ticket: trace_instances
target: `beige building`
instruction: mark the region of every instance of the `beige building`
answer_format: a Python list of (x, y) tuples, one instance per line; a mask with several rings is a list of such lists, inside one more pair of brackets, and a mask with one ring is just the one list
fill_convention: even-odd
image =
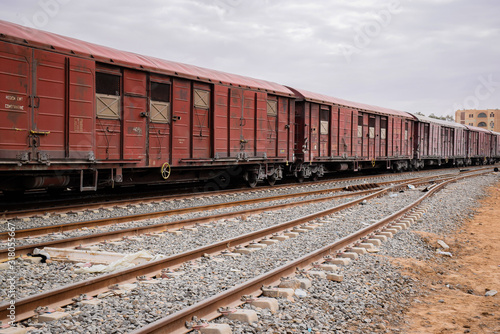
[(479, 127), (497, 132), (500, 132), (500, 109), (496, 109), (478, 110), (472, 109), (470, 110), (457, 110), (455, 113), (455, 120), (457, 123)]

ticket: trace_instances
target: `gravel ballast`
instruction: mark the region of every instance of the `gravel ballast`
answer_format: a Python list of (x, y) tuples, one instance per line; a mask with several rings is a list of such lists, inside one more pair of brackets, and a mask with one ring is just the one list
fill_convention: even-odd
[[(423, 222), (413, 225), (410, 230), (402, 231), (380, 247), (381, 251), (376, 255), (365, 255), (341, 269), (344, 279), (340, 284), (322, 279), (313, 279), (311, 287), (304, 298), (295, 297), (293, 302), (284, 299), (280, 301), (280, 310), (273, 314), (266, 310), (258, 310), (259, 322), (252, 324), (233, 322), (221, 318), (215, 321), (230, 323), (234, 333), (342, 333), (347, 331), (355, 333), (397, 331), (397, 326), (404, 323), (402, 312), (418, 294), (418, 280), (401, 275), (390, 259), (394, 257), (406, 257), (426, 260), (435, 256), (435, 249), (427, 245), (413, 230), (442, 234), (450, 233), (464, 217), (472, 214), (477, 200), (484, 194), (483, 189), (497, 178), (490, 175), (465, 180), (450, 185), (442, 192), (425, 201), (428, 206)], [(397, 193), (396, 197), (385, 196), (335, 215), (333, 221), (297, 237), (235, 259), (220, 256), (201, 259), (180, 268), (185, 273), (181, 277), (162, 281), (158, 284), (138, 284), (136, 288), (121, 297), (111, 296), (102, 299), (104, 303), (94, 306), (85, 306), (78, 302), (68, 307), (68, 312), (76, 314), (72, 318), (43, 324), (33, 324), (38, 328), (30, 333), (125, 333), (172, 313), (303, 255), (332, 242), (402, 208), (422, 195), (419, 190)], [(121, 252), (147, 249), (152, 252), (168, 255), (239, 234), (252, 228), (258, 229), (290, 219), (285, 211), (276, 213), (270, 212), (249, 218), (245, 222), (231, 220), (220, 226), (200, 227), (198, 232), (191, 232), (170, 238), (156, 238), (151, 242), (132, 240), (124, 245), (106, 245), (107, 250)], [(294, 219), (320, 209), (322, 205), (339, 205), (339, 200), (334, 203), (321, 203), (289, 210), (288, 215)], [(72, 272), (59, 264), (59, 268), (51, 269)]]
[[(83, 216), (73, 213), (64, 214), (62, 217), (58, 214), (48, 214), (47, 215), (21, 219), (15, 218), (7, 220), (16, 225), (17, 230), (46, 226), (71, 223), (83, 221), (93, 220), (130, 215), (192, 207), (204, 205), (210, 205), (218, 203), (225, 203), (229, 201), (236, 201), (288, 194), (292, 194), (324, 189), (337, 188), (360, 183), (356, 180), (347, 180), (338, 182), (336, 181), (326, 182), (322, 184), (308, 184), (306, 183), (302, 185), (263, 190), (257, 189), (246, 192), (233, 194), (211, 195), (209, 193), (184, 199), (166, 200), (158, 200), (147, 203), (123, 207), (117, 206), (108, 209), (104, 209), (85, 211)], [(409, 173), (407, 174), (387, 174), (367, 179), (367, 183), (403, 180), (417, 177), (416, 173)], [(438, 175), (444, 172), (437, 170), (418, 173), (418, 177)], [(0, 232), (5, 232), (8, 227), (4, 224), (0, 224)], [(458, 174), (458, 169), (447, 172)]]

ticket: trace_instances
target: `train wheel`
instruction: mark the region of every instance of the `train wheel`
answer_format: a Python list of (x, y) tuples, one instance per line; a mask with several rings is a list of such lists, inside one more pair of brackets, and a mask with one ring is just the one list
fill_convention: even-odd
[(267, 182), (270, 186), (274, 186), (277, 180), (275, 175), (274, 174), (267, 177)]
[(248, 175), (248, 179), (247, 184), (248, 182), (249, 187), (254, 188), (257, 186), (258, 181), (258, 177), (256, 173), (250, 172)]

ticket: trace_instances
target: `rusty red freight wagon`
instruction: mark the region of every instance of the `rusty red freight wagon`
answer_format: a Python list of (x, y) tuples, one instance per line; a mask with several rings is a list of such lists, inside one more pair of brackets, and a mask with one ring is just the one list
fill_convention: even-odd
[(295, 173), (299, 179), (320, 177), (325, 173), (343, 170), (356, 170), (371, 168), (379, 168), (399, 170), (404, 170), (410, 168), (413, 154), (413, 126), (414, 120), (413, 116), (405, 112), (358, 103), (310, 92), (304, 90), (291, 88), (297, 96), (296, 105), (296, 158)]
[(494, 161), (496, 161), (500, 160), (500, 133), (492, 131), (491, 142), (491, 156)]
[(496, 160), (492, 156), (492, 147), (494, 146), (492, 142), (495, 136), (493, 132), (479, 127), (465, 125), (467, 132), (467, 153), (470, 163), (471, 164), (476, 165), (487, 164)]
[(450, 166), (462, 166), (470, 164), (469, 158), (467, 152), (467, 127), (458, 123), (445, 121), (420, 115), (413, 115), (417, 121), (415, 124), (415, 130), (417, 141), (415, 141), (415, 163), (416, 167), (421, 168), (428, 166), (439, 166), (443, 165)]
[[(284, 86), (274, 83), (117, 50), (54, 34), (0, 21), (0, 170), (1, 174), (0, 189), (6, 191), (51, 187), (58, 188), (72, 187), (83, 191), (111, 185), (193, 181), (210, 179), (225, 171), (226, 178), (239, 173), (252, 185), (266, 179), (273, 183), (282, 177), (284, 166), (294, 161), (294, 93)], [(232, 172), (235, 166), (241, 168), (236, 172)]]

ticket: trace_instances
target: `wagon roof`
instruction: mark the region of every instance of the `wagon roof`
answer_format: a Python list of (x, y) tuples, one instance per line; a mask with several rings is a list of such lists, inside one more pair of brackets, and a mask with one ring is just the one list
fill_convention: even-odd
[(464, 126), (470, 130), (481, 132), (492, 133), (492, 131), (482, 128), (468, 125), (466, 125)]
[(122, 51), (68, 37), (31, 28), (0, 20), (0, 39), (11, 41), (28, 46), (34, 46), (70, 54), (74, 54), (85, 57), (92, 57), (97, 61), (136, 68), (146, 69), (171, 75), (185, 77), (192, 79), (232, 85), (238, 87), (247, 87), (255, 89), (263, 90), (281, 95), (293, 96), (293, 93), (288, 88), (280, 84), (263, 80), (223, 72), (200, 67), (137, 54), (130, 52)]
[(467, 127), (466, 126), (459, 123), (443, 120), (433, 118), (425, 116), (414, 114), (412, 114), (418, 121), (426, 123), (434, 123), (449, 127), (460, 128), (464, 129)]
[(406, 112), (365, 104), (346, 100), (316, 93), (310, 92), (305, 90), (288, 87), (300, 98), (304, 98), (305, 100), (313, 102), (317, 102), (327, 104), (333, 104), (341, 106), (345, 106), (362, 110), (384, 114), (391, 115), (401, 116), (409, 118), (413, 118), (412, 115)]

